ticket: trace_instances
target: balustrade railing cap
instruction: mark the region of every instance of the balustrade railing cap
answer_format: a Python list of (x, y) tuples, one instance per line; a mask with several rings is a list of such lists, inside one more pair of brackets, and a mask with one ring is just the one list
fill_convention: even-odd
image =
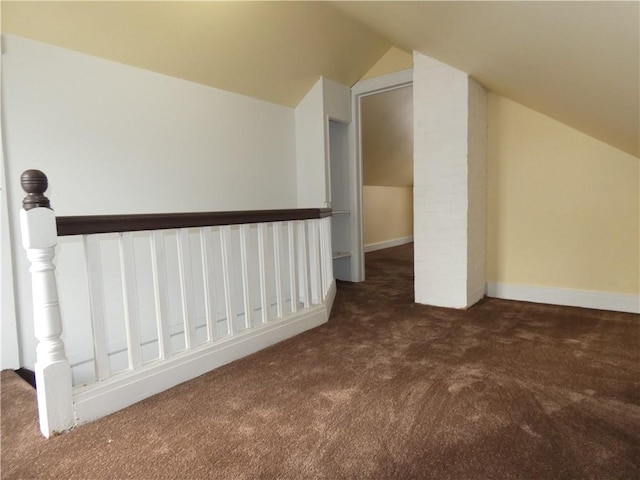
[(23, 172), (20, 178), (21, 186), (27, 195), (23, 200), (23, 208), (26, 210), (42, 207), (47, 208), (51, 208), (49, 199), (44, 194), (48, 187), (48, 180), (46, 176), (42, 171), (34, 169), (30, 169)]

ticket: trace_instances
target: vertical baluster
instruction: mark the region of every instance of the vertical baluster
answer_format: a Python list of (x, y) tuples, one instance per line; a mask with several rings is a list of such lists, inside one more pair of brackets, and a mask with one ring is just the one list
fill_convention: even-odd
[(327, 294), (332, 283), (334, 283), (335, 279), (333, 275), (333, 248), (331, 244), (331, 240), (333, 237), (333, 233), (330, 231), (333, 229), (333, 225), (331, 222), (331, 217), (326, 217), (322, 219), (326, 222), (327, 226), (327, 272), (329, 273), (327, 281)]
[(55, 215), (44, 193), (47, 189), (48, 183), (46, 176), (39, 170), (27, 170), (21, 176), (21, 184), (24, 191), (28, 194), (23, 201), (23, 208), (20, 212), (22, 242), (31, 265), (30, 269), (32, 284), (32, 289), (34, 332), (37, 339), (35, 371), (37, 388), (36, 392), (39, 416), (40, 430), (46, 438), (69, 429), (74, 426), (74, 413), (71, 368), (61, 339), (62, 327), (54, 265), (53, 261), (57, 239)]
[(186, 228), (178, 230), (177, 240), (178, 250), (179, 272), (181, 292), (183, 320), (185, 335), (185, 349), (192, 349), (196, 345), (195, 304), (193, 288), (193, 281), (189, 240), (189, 230)]
[(156, 309), (156, 324), (158, 339), (158, 354), (160, 359), (165, 359), (169, 358), (171, 350), (169, 320), (168, 289), (166, 267), (166, 260), (163, 237), (162, 231), (152, 231), (150, 238), (153, 280), (155, 311)]
[(327, 281), (327, 259), (326, 224), (323, 219), (320, 219), (319, 225), (320, 243), (320, 254), (321, 274), (322, 296), (323, 301), (325, 299), (328, 288)]
[(312, 299), (312, 303), (316, 305), (320, 303), (321, 295), (321, 284), (320, 249), (319, 228), (320, 220), (314, 219), (309, 221), (309, 240), (310, 262), (310, 283)]
[(330, 217), (320, 219), (321, 245), (322, 280), (323, 292), (323, 299), (326, 298), (333, 277), (332, 262), (331, 237), (331, 232)]
[(211, 227), (202, 227), (200, 230), (200, 235), (202, 255), (202, 262), (204, 285), (204, 291), (205, 311), (207, 331), (207, 339), (209, 342), (214, 341), (217, 337), (217, 324), (214, 297), (215, 299), (215, 290), (214, 269), (212, 245), (213, 244)]
[(300, 295), (302, 298), (304, 308), (308, 308), (310, 305), (310, 297), (309, 270), (309, 257), (307, 247), (307, 242), (306, 221), (298, 221), (298, 250), (299, 274), (300, 276), (299, 281)]
[(235, 321), (236, 317), (234, 290), (232, 267), (231, 238), (231, 226), (223, 226), (220, 228), (221, 240), (222, 261), (223, 273), (223, 281), (225, 297), (227, 322), (229, 335), (234, 335), (236, 331)]
[(132, 232), (121, 232), (119, 242), (122, 282), (127, 343), (129, 369), (135, 369), (141, 366), (142, 362), (140, 339), (140, 330), (138, 310), (138, 295), (136, 281), (135, 263)]
[(275, 284), (276, 289), (277, 317), (279, 318), (283, 316), (283, 295), (282, 278), (281, 267), (282, 269), (281, 260), (281, 245), (280, 241), (281, 235), (281, 222), (274, 222), (273, 225), (274, 253)]
[(287, 222), (289, 255), (289, 268), (290, 284), (291, 306), (291, 312), (294, 313), (298, 311), (298, 306), (299, 302), (298, 295), (297, 274), (296, 267), (296, 253), (295, 230), (295, 225), (293, 221)]
[(327, 282), (327, 294), (330, 287), (334, 281), (333, 264), (332, 241), (332, 226), (331, 217), (326, 217), (321, 220), (325, 222), (326, 230), (326, 246)]
[(261, 323), (264, 324), (268, 322), (268, 316), (269, 300), (267, 294), (266, 271), (266, 263), (265, 259), (266, 245), (265, 247), (266, 239), (266, 235), (267, 223), (258, 223), (258, 251), (259, 273), (261, 307)]
[(240, 226), (240, 240), (241, 262), (242, 280), (244, 304), (244, 308), (245, 328), (251, 328), (252, 324), (252, 314), (250, 284), (250, 273), (249, 265), (250, 261), (248, 245), (248, 238), (250, 234), (250, 225), (244, 224)]
[(320, 279), (321, 301), (324, 300), (325, 284), (325, 247), (324, 230), (323, 219), (318, 220), (319, 249), (320, 263)]
[(93, 336), (95, 371), (97, 381), (103, 380), (109, 377), (110, 371), (107, 343), (107, 332), (105, 320), (104, 290), (103, 283), (101, 258), (97, 235), (93, 234), (83, 236), (86, 263), (87, 267), (89, 294)]

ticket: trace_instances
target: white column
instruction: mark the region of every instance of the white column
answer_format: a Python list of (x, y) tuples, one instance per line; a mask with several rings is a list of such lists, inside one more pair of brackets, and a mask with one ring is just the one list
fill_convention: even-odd
[[(24, 200), (25, 209), (21, 210), (20, 215), (23, 245), (26, 250), (31, 266), (33, 309), (35, 335), (37, 339), (35, 370), (38, 408), (41, 431), (46, 438), (69, 429), (74, 426), (74, 414), (71, 370), (61, 338), (62, 326), (53, 258), (57, 241), (55, 214), (52, 210), (36, 202)], [(23, 188), (30, 194), (27, 198), (36, 196), (48, 204), (48, 200), (43, 195), (47, 185), (46, 177), (39, 171), (26, 171), (21, 180)]]
[(414, 196), (415, 302), (454, 308), (466, 308), (484, 296), (486, 145), (486, 92), (465, 73), (414, 51)]

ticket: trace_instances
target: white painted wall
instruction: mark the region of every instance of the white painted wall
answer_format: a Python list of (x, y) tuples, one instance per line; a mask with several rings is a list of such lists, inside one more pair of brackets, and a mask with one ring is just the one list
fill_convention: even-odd
[(484, 293), (484, 266), (485, 262), (484, 233), (485, 213), (484, 202), (486, 175), (486, 131), (486, 95), (465, 73), (414, 51), (414, 206), (415, 294), (416, 302), (454, 308), (465, 308), (476, 302)]
[(329, 179), (327, 173), (327, 162), (328, 156), (326, 139), (328, 135), (328, 126), (325, 117), (323, 79), (320, 78), (295, 109), (295, 135), (297, 188), (297, 199), (299, 208), (322, 208), (330, 206)]
[(22, 195), (14, 192), (15, 180), (23, 167), (41, 168), (49, 175), (50, 195), (58, 215), (127, 212), (146, 212), (294, 207), (296, 203), (294, 113), (292, 109), (217, 89), (4, 34), (3, 84), (9, 191), (15, 199)]
[(329, 120), (336, 121), (342, 123), (349, 123), (351, 118), (350, 88), (320, 76), (320, 78), (295, 109), (297, 180), (298, 208), (322, 208), (331, 206), (331, 182), (329, 151)]
[[(19, 176), (26, 168), (38, 168), (48, 174), (50, 185), (48, 194), (57, 215), (66, 215), (290, 208), (297, 206), (294, 110), (236, 94), (154, 73), (9, 35), (3, 35), (2, 91), (7, 183), (7, 208), (13, 225), (18, 225), (17, 216), (23, 195), (19, 186)], [(14, 262), (17, 280), (15, 286), (22, 366), (32, 368), (35, 360), (35, 345), (31, 321), (30, 290), (26, 258), (17, 247)], [(19, 231), (12, 231), (14, 244), (20, 246)], [(73, 271), (81, 266), (66, 266)]]
[(329, 79), (323, 77), (323, 87), (325, 114), (330, 120), (342, 123), (349, 123), (351, 120), (351, 93), (350, 88)]
[(11, 239), (9, 227), (9, 219), (7, 207), (5, 180), (5, 164), (2, 151), (0, 151), (2, 163), (0, 170), (0, 321), (0, 369), (16, 369), (20, 367), (17, 330), (13, 282), (13, 264)]

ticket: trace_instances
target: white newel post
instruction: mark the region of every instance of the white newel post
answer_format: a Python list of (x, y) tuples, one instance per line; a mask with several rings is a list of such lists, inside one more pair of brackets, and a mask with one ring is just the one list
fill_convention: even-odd
[(23, 208), (20, 213), (23, 246), (26, 250), (31, 266), (33, 309), (35, 335), (38, 340), (36, 350), (37, 354), (35, 368), (38, 408), (41, 431), (46, 438), (72, 428), (74, 423), (71, 368), (61, 339), (62, 327), (54, 265), (53, 261), (57, 239), (55, 214), (49, 205), (49, 200), (44, 195), (48, 185), (46, 176), (38, 170), (26, 170), (21, 177), (21, 184), (27, 195), (23, 201)]

